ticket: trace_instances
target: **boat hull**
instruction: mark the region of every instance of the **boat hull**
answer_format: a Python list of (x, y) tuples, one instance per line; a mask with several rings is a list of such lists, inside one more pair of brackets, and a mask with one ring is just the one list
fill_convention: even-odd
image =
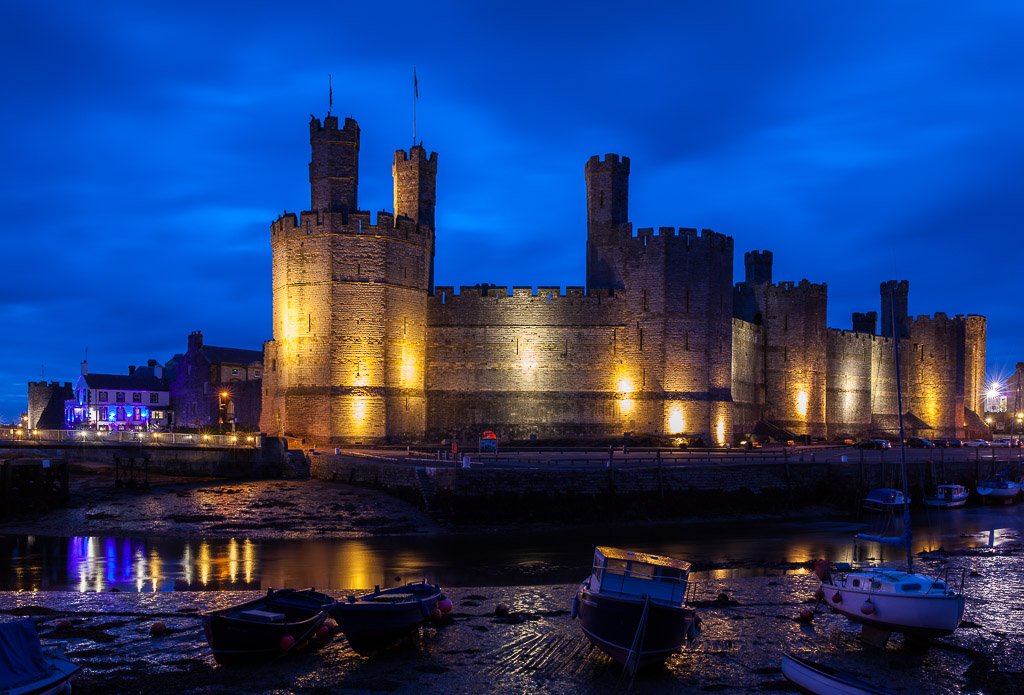
[(695, 608), (650, 601), (642, 641), (639, 646), (639, 655), (632, 651), (645, 603), (642, 598), (627, 596), (612, 596), (591, 591), (584, 582), (578, 592), (579, 605), (578, 616), (584, 633), (593, 645), (632, 670), (638, 670), (664, 661), (670, 655), (680, 649), (692, 627), (695, 616)]
[(19, 687), (3, 690), (4, 695), (58, 695), (65, 692), (70, 680), (80, 667), (62, 656), (54, 655), (45, 655), (45, 660), (49, 663), (50, 671), (47, 676), (37, 681), (25, 684)]
[(782, 675), (804, 691), (820, 695), (893, 695), (890, 691), (875, 687), (846, 673), (794, 655), (784, 654), (782, 662)]
[[(933, 595), (899, 594), (823, 582), (824, 601), (835, 610), (854, 622), (905, 635), (927, 638), (949, 635), (955, 631), (963, 615), (965, 604), (963, 596), (956, 594), (937, 594)], [(866, 614), (861, 610), (864, 603), (870, 600), (874, 613)]]
[[(206, 616), (203, 625), (207, 640), (215, 659), (220, 663), (229, 664), (278, 657), (299, 647), (310, 639), (327, 618), (326, 608), (335, 601), (323, 594), (282, 590), (259, 599), (211, 613)], [(254, 612), (281, 615), (281, 620), (258, 622), (246, 617)], [(283, 639), (290, 636), (294, 641), (287, 647)]]
[[(416, 583), (339, 601), (329, 610), (329, 614), (337, 623), (353, 650), (360, 654), (370, 654), (392, 646), (410, 636), (436, 612), (442, 593), (438, 586), (421, 583)], [(389, 603), (387, 598), (397, 598)]]

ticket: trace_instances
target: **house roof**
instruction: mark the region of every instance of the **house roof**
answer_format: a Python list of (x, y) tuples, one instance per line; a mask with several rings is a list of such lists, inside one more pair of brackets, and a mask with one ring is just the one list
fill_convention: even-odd
[(122, 375), (91, 373), (83, 376), (88, 388), (95, 389), (99, 388), (116, 390), (161, 391), (170, 390), (167, 379), (156, 378), (152, 373), (136, 373), (132, 375)]
[(249, 350), (245, 349), (211, 346), (203, 346), (200, 351), (211, 364), (231, 364), (250, 365), (254, 363), (263, 363), (263, 352), (260, 350)]

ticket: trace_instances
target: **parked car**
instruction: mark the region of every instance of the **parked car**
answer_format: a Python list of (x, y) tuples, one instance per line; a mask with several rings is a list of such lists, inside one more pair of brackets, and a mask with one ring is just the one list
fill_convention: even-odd
[(925, 438), (915, 437), (908, 437), (905, 441), (907, 446), (913, 448), (934, 448), (935, 444)]
[(989, 442), (983, 439), (977, 439), (964, 442), (964, 446), (971, 447), (989, 447), (991, 446)]
[(867, 449), (891, 449), (891, 443), (886, 440), (876, 439), (866, 439), (861, 441), (856, 444), (856, 448)]
[(1019, 440), (1012, 438), (1000, 438), (1000, 439), (992, 441), (992, 447), (1015, 447), (1019, 446)]
[(934, 444), (939, 447), (952, 448), (959, 448), (964, 445), (963, 441), (958, 439), (952, 438), (947, 439), (940, 439), (934, 440)]

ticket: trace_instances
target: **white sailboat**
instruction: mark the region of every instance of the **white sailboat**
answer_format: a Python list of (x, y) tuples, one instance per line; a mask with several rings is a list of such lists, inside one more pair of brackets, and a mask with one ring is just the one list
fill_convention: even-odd
[[(857, 533), (857, 539), (907, 548), (907, 571), (884, 567), (864, 567), (832, 572), (827, 563), (816, 563), (815, 570), (822, 581), (823, 600), (850, 620), (863, 625), (862, 639), (883, 647), (892, 632), (898, 632), (913, 638), (928, 638), (951, 634), (958, 626), (963, 616), (965, 605), (963, 593), (964, 571), (947, 569), (939, 577), (914, 573), (909, 505), (903, 505), (903, 532), (901, 536), (876, 536)], [(893, 336), (901, 460), (901, 486), (903, 494), (907, 497), (907, 470), (903, 445), (904, 435), (899, 353), (899, 332), (894, 329)]]

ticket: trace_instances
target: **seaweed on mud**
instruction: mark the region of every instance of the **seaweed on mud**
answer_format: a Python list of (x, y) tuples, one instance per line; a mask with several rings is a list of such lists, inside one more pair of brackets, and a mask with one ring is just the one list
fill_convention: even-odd
[(164, 517), (166, 519), (178, 523), (199, 523), (213, 521), (224, 521), (226, 517), (220, 514), (171, 514)]

